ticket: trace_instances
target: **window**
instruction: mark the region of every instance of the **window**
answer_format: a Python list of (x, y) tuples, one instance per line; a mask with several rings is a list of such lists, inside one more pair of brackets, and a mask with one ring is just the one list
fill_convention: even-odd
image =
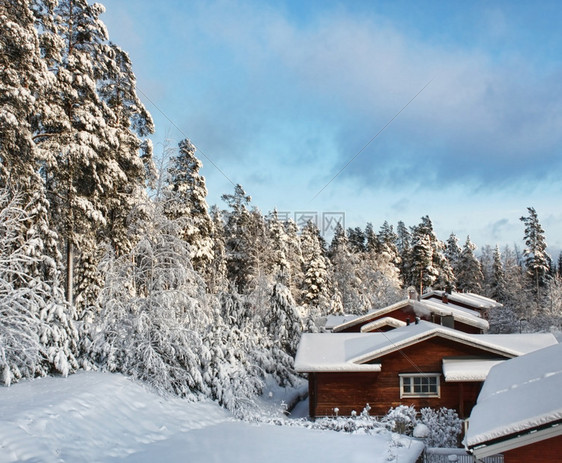
[(440, 397), (440, 374), (436, 373), (419, 373), (417, 374), (406, 374), (400, 375), (400, 397)]

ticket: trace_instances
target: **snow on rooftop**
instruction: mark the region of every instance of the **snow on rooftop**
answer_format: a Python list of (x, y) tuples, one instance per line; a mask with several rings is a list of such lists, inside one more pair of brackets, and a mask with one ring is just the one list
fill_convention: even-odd
[(301, 338), (295, 361), (295, 369), (299, 372), (324, 372), (345, 371), (349, 372), (368, 371), (380, 371), (380, 364), (361, 365), (354, 363), (352, 359), (369, 351), (379, 333), (344, 333), (335, 335), (330, 333), (304, 333)]
[(335, 327), (342, 324), (358, 318), (358, 315), (328, 315), (325, 322), (324, 326), (326, 330), (331, 330)]
[(341, 333), (336, 335), (329, 333), (316, 334), (306, 333), (302, 335), (295, 362), (295, 368), (300, 372), (343, 371), (380, 371), (380, 365), (362, 365), (386, 354), (409, 346), (434, 336), (438, 336), (462, 343), (478, 347), (498, 355), (515, 357), (557, 343), (556, 338), (550, 334), (514, 334), (504, 335), (470, 334), (421, 320), (418, 324), (412, 324), (382, 333)]
[(427, 309), (431, 313), (441, 316), (445, 316), (452, 315), (455, 321), (486, 330), (489, 328), (489, 324), (486, 320), (482, 319), (480, 315), (474, 311), (460, 310), (460, 308), (451, 304), (445, 304), (441, 302), (429, 300), (413, 301), (414, 312), (419, 313), (426, 313)]
[(406, 326), (406, 322), (396, 319), (392, 317), (383, 317), (367, 324), (361, 327), (361, 332), (370, 332), (375, 331), (385, 326), (389, 326), (395, 328)]
[[(341, 317), (341, 323), (337, 324), (338, 318), (334, 317), (330, 324), (330, 328), (335, 332), (339, 332), (356, 325), (367, 322), (372, 319), (382, 317), (386, 314), (411, 305), (415, 313), (421, 316), (423, 314), (436, 314), (440, 316), (452, 315), (456, 321), (485, 330), (489, 328), (488, 322), (482, 318), (478, 312), (452, 304), (446, 304), (439, 301), (426, 299), (419, 301), (411, 299), (405, 299), (386, 307), (371, 311), (364, 315), (351, 317)], [(328, 329), (328, 321), (326, 326)]]
[(562, 344), (557, 344), (502, 363), (492, 368), (479, 396), (477, 403), (471, 414), (469, 427), (466, 437), (467, 446), (471, 447), (516, 433), (523, 432), (562, 419)]
[[(492, 309), (503, 305), (494, 300), (474, 293), (464, 293), (452, 292), (446, 294), (449, 301), (457, 302), (466, 304), (481, 309)], [(441, 291), (434, 290), (422, 295), (422, 299), (430, 298), (431, 296), (435, 295), (441, 298), (445, 292)]]
[(386, 307), (369, 311), (369, 312), (363, 315), (357, 316), (345, 321), (339, 325), (333, 327), (333, 331), (336, 332), (341, 331), (347, 328), (370, 320), (373, 318), (380, 317), (387, 313), (391, 312), (395, 310), (403, 307), (409, 304), (410, 300), (409, 299), (405, 299)]
[(487, 377), (491, 368), (506, 360), (480, 359), (443, 358), (443, 372), (446, 382), (461, 382), (484, 381)]
[(480, 338), (486, 342), (500, 347), (518, 356), (530, 353), (543, 348), (557, 344), (558, 342), (553, 334), (549, 333), (525, 333), (521, 334), (484, 334), (480, 335), (476, 334), (471, 336), (476, 338)]
[(450, 301), (446, 303), (439, 299), (432, 298), (430, 299), (422, 299), (420, 302), (428, 303), (437, 305), (439, 307), (451, 308), (461, 312), (465, 312), (465, 313), (477, 318), (482, 318), (480, 311), (467, 308), (460, 305), (454, 302), (449, 300)]

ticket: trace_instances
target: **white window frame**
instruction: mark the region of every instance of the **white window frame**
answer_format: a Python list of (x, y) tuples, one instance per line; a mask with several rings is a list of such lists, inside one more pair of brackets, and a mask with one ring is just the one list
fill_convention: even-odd
[[(405, 373), (399, 375), (400, 379), (400, 398), (440, 398), (440, 381), (441, 373)], [(428, 390), (427, 392), (421, 391), (415, 391), (416, 384), (415, 378), (426, 378), (435, 383), (436, 391), (432, 391)], [(430, 382), (427, 386), (433, 386)], [(405, 392), (405, 388), (410, 390)]]

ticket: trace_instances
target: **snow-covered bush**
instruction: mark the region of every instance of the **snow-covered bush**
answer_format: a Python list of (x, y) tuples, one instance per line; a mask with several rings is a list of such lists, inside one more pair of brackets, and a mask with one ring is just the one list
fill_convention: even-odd
[(29, 219), (29, 212), (20, 206), (18, 197), (13, 197), (4, 190), (0, 192), (0, 369), (3, 383), (7, 385), (23, 377), (43, 376), (55, 372), (66, 375), (78, 367), (75, 359), (77, 336), (72, 314), (62, 299), (62, 294), (54, 282), (48, 284), (35, 275), (30, 274), (29, 269), (40, 264), (46, 257), (40, 254), (29, 252), (30, 248), (41, 248), (34, 242), (38, 239), (32, 232), (25, 237), (21, 236), (21, 227), (23, 222)]
[(390, 409), (388, 413), (381, 420), (389, 429), (400, 434), (411, 435), (414, 428), (417, 422), (416, 416), (417, 414), (415, 407), (411, 406), (400, 405)]
[(104, 263), (105, 285), (100, 294), (97, 304), (99, 308), (92, 308), (90, 316), (84, 320), (83, 347), (86, 362), (92, 362), (111, 371), (118, 371), (143, 380), (160, 391), (172, 392), (182, 396), (198, 393), (208, 394), (208, 388), (202, 377), (202, 334), (213, 318), (207, 304), (203, 281), (191, 267), (189, 256), (189, 245), (179, 238), (175, 224), (165, 218), (158, 206), (154, 203), (150, 218), (145, 225), (144, 236), (129, 253), (118, 258), (109, 255)]
[(424, 408), (420, 410), (421, 416), (420, 421), (427, 426), (429, 433), (425, 438), (425, 442), (428, 447), (438, 447), (453, 448), (459, 446), (459, 437), (462, 431), (462, 422), (455, 410), (444, 408), (437, 410), (429, 408)]

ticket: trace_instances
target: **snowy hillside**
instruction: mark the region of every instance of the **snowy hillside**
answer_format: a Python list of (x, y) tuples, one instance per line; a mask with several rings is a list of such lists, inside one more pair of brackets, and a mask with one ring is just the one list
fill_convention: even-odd
[(303, 461), (320, 458), (324, 462), (358, 461), (381, 462), (414, 462), (422, 444), (385, 432), (378, 435), (354, 435), (294, 427), (249, 424), (233, 419), (231, 415), (212, 402), (194, 403), (170, 397), (163, 398), (121, 375), (92, 372), (81, 372), (66, 378), (49, 377), (20, 383), (0, 390), (0, 463), (17, 462), (184, 462), (268, 462)]

